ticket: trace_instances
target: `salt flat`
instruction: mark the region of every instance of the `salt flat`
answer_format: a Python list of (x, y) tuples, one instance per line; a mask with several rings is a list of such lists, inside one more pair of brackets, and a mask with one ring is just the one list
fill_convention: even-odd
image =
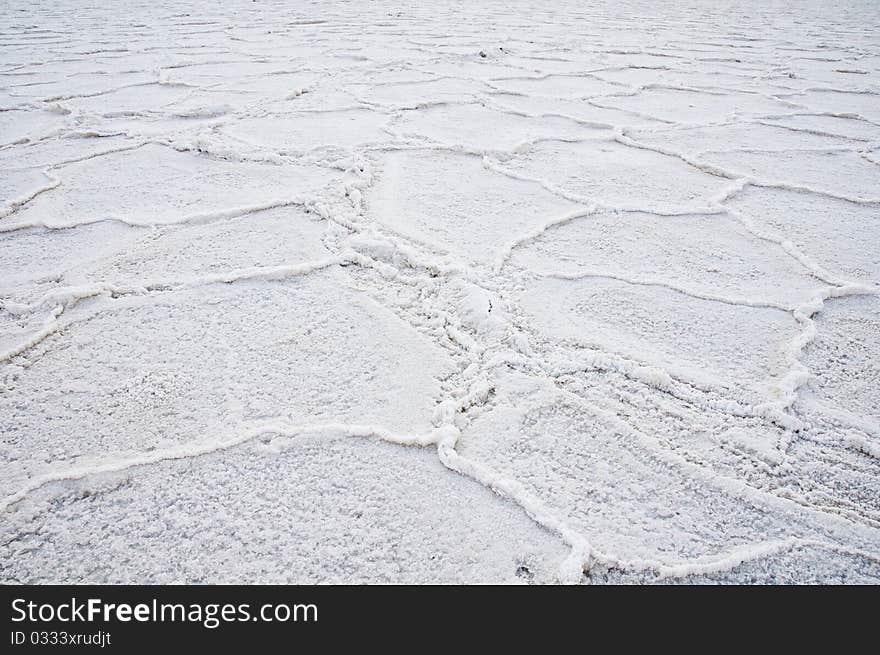
[(5, 1), (0, 9), (0, 579), (7, 583), (160, 582), (879, 583), (880, 563), (880, 9), (874, 1), (771, 3), (599, 1), (423, 3), (255, 0)]

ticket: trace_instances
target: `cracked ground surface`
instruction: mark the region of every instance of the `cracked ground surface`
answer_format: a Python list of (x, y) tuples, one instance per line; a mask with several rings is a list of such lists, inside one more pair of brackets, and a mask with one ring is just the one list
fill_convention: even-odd
[(391, 3), (223, 1), (91, 3), (7, 0), (0, 9), (0, 576), (2, 582), (606, 582), (880, 582), (880, 10), (875, 2), (768, 4), (568, 2)]

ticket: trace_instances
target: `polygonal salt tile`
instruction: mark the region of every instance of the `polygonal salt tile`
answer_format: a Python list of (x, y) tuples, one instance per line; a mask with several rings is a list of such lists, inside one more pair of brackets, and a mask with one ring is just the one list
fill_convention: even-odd
[(51, 135), (67, 125), (68, 121), (62, 113), (40, 110), (23, 110), (0, 111), (0, 145), (3, 145), (33, 141)]
[(456, 146), (477, 151), (510, 151), (536, 140), (549, 138), (568, 139), (589, 138), (607, 131), (579, 124), (566, 118), (552, 116), (532, 118), (506, 113), (475, 104), (438, 106), (407, 112), (393, 124), (394, 130), (405, 136), (427, 138), (449, 146)]
[(663, 124), (654, 119), (639, 116), (619, 110), (596, 106), (585, 100), (577, 100), (528, 96), (504, 93), (494, 93), (489, 96), (492, 105), (496, 105), (500, 108), (524, 114), (528, 116), (554, 116), (567, 117), (583, 122), (586, 126), (615, 127), (659, 126)]
[[(6, 514), (0, 571), (3, 582), (186, 583), (473, 583), (554, 582), (568, 550), (560, 539), (534, 523), (522, 509), (474, 481), (445, 469), (433, 449), (410, 448), (353, 437), (318, 440), (305, 435), (281, 451), (246, 446), (190, 459), (171, 461), (39, 490), (15, 512)], [(114, 566), (95, 566), (112, 560)]]
[(491, 263), (503, 252), (512, 235), (531, 230), (551, 217), (560, 216), (577, 209), (578, 205), (551, 194), (534, 183), (518, 181), (486, 169), (479, 158), (463, 154), (426, 150), (389, 153), (381, 161), (379, 176), (367, 195), (368, 214), (383, 225), (433, 248), (439, 248), (470, 262)]
[(833, 135), (851, 139), (871, 141), (880, 140), (880, 126), (860, 119), (825, 115), (797, 114), (799, 115), (765, 119), (765, 121), (795, 130)]
[(847, 92), (831, 90), (811, 89), (802, 94), (792, 96), (787, 98), (793, 102), (803, 105), (814, 111), (819, 111), (842, 115), (857, 115), (874, 122), (880, 121), (880, 98), (876, 92)]
[(729, 388), (748, 395), (753, 402), (774, 397), (773, 380), (785, 374), (790, 365), (784, 353), (801, 329), (790, 313), (776, 309), (735, 305), (693, 297), (669, 289), (598, 278), (571, 280), (546, 278), (530, 282), (519, 297), (525, 315), (540, 335), (575, 348), (596, 348), (664, 369), (672, 376), (695, 384)]
[(802, 252), (835, 275), (880, 283), (880, 252), (870, 245), (880, 242), (880, 208), (872, 205), (862, 205), (811, 193), (769, 188), (749, 187), (737, 194), (726, 203), (755, 224), (758, 229), (791, 242)]
[(103, 461), (109, 456), (130, 456), (158, 448), (234, 437), (250, 423), (279, 418), (297, 425), (341, 422), (375, 426), (406, 435), (430, 433), (435, 402), (441, 393), (438, 379), (449, 372), (445, 352), (363, 293), (347, 288), (343, 272), (334, 269), (284, 281), (202, 285), (194, 289), (84, 301), (59, 316), (60, 330), (7, 363), (15, 367), (0, 398), (0, 414), (7, 417), (2, 468), (4, 495), (22, 487), (28, 477)]
[(60, 279), (69, 274), (96, 266), (98, 262), (130, 247), (136, 241), (144, 237), (147, 231), (142, 228), (136, 228), (113, 222), (79, 226), (73, 229), (49, 230), (38, 228), (0, 233), (0, 290), (25, 293), (32, 283), (43, 280)]
[(296, 265), (328, 258), (330, 254), (321, 241), (328, 224), (315, 214), (294, 206), (262, 211), (226, 221), (218, 221), (206, 225), (170, 226), (100, 262), (78, 273), (92, 280), (119, 283), (140, 284), (150, 281), (185, 281), (207, 275), (242, 269)]
[(54, 186), (57, 182), (39, 169), (29, 169), (5, 170), (0, 169), (0, 217), (14, 210), (23, 203), (43, 190)]
[(98, 95), (71, 98), (63, 100), (58, 104), (69, 110), (78, 114), (90, 114), (100, 116), (137, 115), (159, 112), (167, 105), (185, 98), (191, 91), (189, 87), (167, 83), (154, 83), (140, 86), (124, 87)]
[(457, 448), (462, 456), (491, 468), (501, 478), (516, 480), (553, 515), (584, 536), (596, 552), (618, 563), (647, 561), (669, 566), (685, 566), (700, 559), (722, 559), (733, 549), (748, 549), (765, 541), (795, 536), (822, 535), (826, 526), (812, 514), (784, 501), (775, 502), (752, 489), (734, 493), (724, 479), (664, 453), (662, 446), (654, 442), (649, 431), (642, 435), (560, 392), (544, 388), (530, 395), (507, 396), (503, 381), (496, 384), (496, 396), (491, 408), (479, 415), (465, 430)]
[(811, 380), (805, 396), (816, 400), (821, 406), (826, 407), (834, 414), (840, 411), (850, 424), (867, 428), (876, 440), (875, 447), (880, 451), (880, 351), (880, 300), (876, 296), (831, 299), (815, 317), (817, 332), (816, 337), (805, 349), (805, 364), (811, 373)]
[(880, 202), (880, 166), (866, 160), (854, 152), (825, 151), (790, 152), (711, 152), (701, 155), (700, 160), (718, 167), (736, 176), (745, 176), (756, 179), (759, 183), (788, 185), (857, 201)]
[(650, 88), (632, 96), (611, 97), (600, 100), (603, 106), (622, 109), (659, 119), (677, 123), (704, 123), (718, 121), (735, 115), (758, 116), (772, 114), (791, 113), (791, 105), (754, 93), (696, 91), (664, 88)]
[[(221, 160), (151, 144), (135, 150), (109, 154), (56, 169), (55, 174), (63, 180), (60, 187), (33, 200), (8, 220), (17, 224), (67, 226), (105, 220), (113, 220), (146, 225), (182, 222), (191, 219), (206, 220), (214, 215), (223, 216), (256, 207), (307, 198), (336, 177), (326, 169), (312, 166), (286, 165), (281, 166)], [(102, 194), (94, 191), (106, 179), (112, 179), (114, 184), (101, 186)]]
[(708, 151), (751, 150), (774, 151), (837, 148), (849, 145), (851, 142), (844, 138), (789, 130), (780, 127), (758, 124), (739, 125), (741, 124), (704, 127), (675, 128), (632, 131), (627, 135), (639, 142), (677, 152), (694, 155)]
[(793, 306), (798, 305), (814, 297), (826, 286), (811, 277), (806, 269), (780, 247), (753, 236), (737, 221), (726, 215), (659, 216), (640, 213), (601, 213), (580, 218), (553, 228), (513, 251), (512, 262), (543, 274), (558, 273), (566, 274), (591, 273), (608, 274), (651, 283), (668, 284), (706, 295)]
[(664, 213), (703, 208), (729, 185), (729, 181), (706, 173), (674, 157), (609, 141), (592, 140), (580, 143), (542, 142), (524, 150), (513, 158), (502, 163), (504, 168), (529, 179), (539, 180), (580, 200), (593, 201), (621, 209), (651, 211)]
[(505, 79), (497, 79), (492, 82), (492, 86), (501, 91), (531, 96), (574, 99), (598, 97), (627, 91), (626, 87), (604, 81), (595, 77), (570, 75), (552, 75), (538, 78), (524, 77)]
[(222, 129), (231, 136), (251, 144), (285, 153), (295, 153), (323, 147), (333, 147), (350, 149), (372, 143), (380, 143), (391, 138), (383, 129), (388, 122), (388, 116), (378, 112), (354, 109), (345, 111), (317, 112), (255, 118), (243, 118)]
[(473, 101), (477, 95), (488, 90), (488, 87), (476, 81), (448, 78), (422, 82), (389, 84), (360, 90), (351, 89), (352, 93), (359, 99), (371, 103), (394, 108), (415, 108), (425, 104), (463, 102)]

